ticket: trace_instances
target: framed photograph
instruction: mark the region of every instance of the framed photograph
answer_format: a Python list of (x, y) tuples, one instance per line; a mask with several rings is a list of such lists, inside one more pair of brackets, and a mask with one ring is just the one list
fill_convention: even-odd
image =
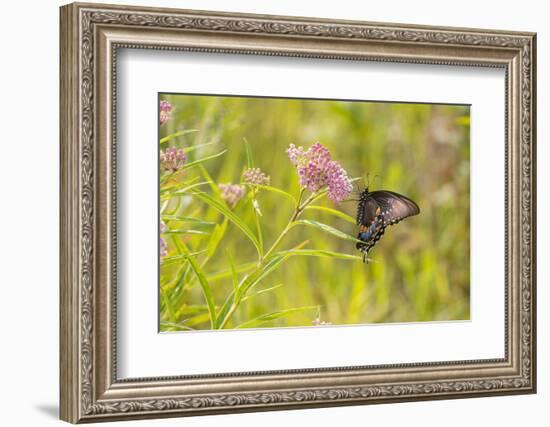
[(61, 8), (61, 217), (60, 350), (61, 418), (71, 423), (527, 393), (536, 392), (536, 326), (535, 33), (436, 27), (72, 3)]

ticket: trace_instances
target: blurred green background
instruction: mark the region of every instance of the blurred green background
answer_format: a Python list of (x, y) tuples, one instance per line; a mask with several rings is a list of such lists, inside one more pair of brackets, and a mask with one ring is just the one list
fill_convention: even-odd
[[(301, 306), (319, 307), (278, 319), (263, 326), (310, 326), (316, 318), (335, 324), (424, 321), (469, 319), (469, 183), (470, 179), (469, 106), (231, 97), (161, 94), (160, 99), (170, 102), (174, 108), (171, 120), (160, 128), (160, 138), (186, 128), (199, 130), (170, 141), (170, 146), (184, 147), (211, 142), (216, 143), (189, 153), (189, 161), (229, 149), (224, 155), (203, 164), (216, 183), (238, 183), (246, 164), (244, 137), (251, 144), (255, 165), (271, 176), (271, 185), (297, 195), (299, 191), (298, 177), (285, 152), (290, 142), (306, 148), (317, 141), (329, 148), (333, 157), (347, 170), (350, 177), (363, 177), (369, 174), (369, 190), (386, 189), (401, 193), (415, 200), (422, 213), (388, 229), (382, 239), (369, 253), (372, 262), (295, 257), (288, 260), (257, 289), (279, 286), (275, 290), (258, 295), (240, 305), (229, 327), (267, 312)], [(194, 329), (209, 329), (208, 316), (204, 308), (204, 298), (197, 283), (181, 285), (183, 266), (175, 264), (160, 266), (160, 331), (181, 330), (176, 325), (180, 323)], [(222, 302), (232, 289), (231, 276), (220, 274), (231, 268), (227, 256), (233, 256), (237, 265), (255, 260), (255, 249), (237, 228), (230, 223), (221, 245), (205, 267), (216, 300)], [(271, 243), (287, 222), (292, 210), (292, 204), (275, 194), (263, 191), (258, 198), (263, 214), (262, 221), (265, 243)], [(311, 227), (294, 227), (280, 246), (287, 249), (308, 238), (310, 247), (358, 255), (353, 242), (342, 240)], [(176, 203), (181, 214), (219, 223), (224, 219), (222, 215), (195, 199), (184, 197)], [(322, 212), (310, 211), (302, 217), (316, 219), (355, 236), (358, 227)], [(337, 205), (324, 198), (319, 204), (333, 207), (355, 217), (357, 201), (347, 201)], [(201, 250), (209, 235), (180, 236), (192, 250)], [(239, 204), (234, 211), (253, 227), (254, 215), (249, 204)], [(174, 253), (174, 245), (168, 239), (169, 255)], [(367, 183), (361, 178), (359, 184), (361, 191)], [(199, 174), (199, 170), (191, 169), (188, 174)]]

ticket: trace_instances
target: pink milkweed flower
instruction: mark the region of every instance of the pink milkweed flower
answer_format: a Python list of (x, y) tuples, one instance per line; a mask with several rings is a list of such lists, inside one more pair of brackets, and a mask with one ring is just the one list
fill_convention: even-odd
[(329, 150), (321, 144), (317, 142), (305, 151), (302, 147), (297, 147), (293, 144), (290, 144), (287, 153), (291, 162), (297, 169), (300, 179), (300, 185), (304, 188), (312, 192), (317, 192), (326, 186), (328, 188), (327, 197), (336, 202), (340, 202), (346, 198), (352, 190), (352, 185), (344, 168), (337, 162), (331, 159), (331, 155)]
[(270, 177), (263, 172), (262, 172), (260, 168), (251, 168), (244, 171), (242, 175), (243, 182), (247, 184), (254, 185), (269, 185), (270, 181)]
[(183, 149), (178, 149), (171, 147), (165, 150), (160, 152), (160, 160), (161, 168), (165, 170), (174, 172), (180, 169), (184, 164), (186, 160), (186, 157)]
[(167, 101), (162, 100), (164, 101), (160, 101), (160, 125), (162, 125), (169, 121), (171, 118), (172, 110), (173, 108), (171, 104)]
[(243, 186), (236, 184), (226, 183), (228, 184), (219, 184), (218, 186), (221, 191), (221, 197), (227, 204), (230, 208), (234, 208), (244, 195), (245, 194), (245, 190)]

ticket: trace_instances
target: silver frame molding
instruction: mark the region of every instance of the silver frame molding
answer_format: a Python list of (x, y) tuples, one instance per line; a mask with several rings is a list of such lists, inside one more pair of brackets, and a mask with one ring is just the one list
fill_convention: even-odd
[[(535, 83), (536, 35), (532, 33), (330, 20), (77, 3), (61, 7), (60, 68), (61, 201), (60, 206), (60, 418), (71, 423), (315, 407), (528, 393), (536, 392), (536, 256)], [(117, 379), (116, 358), (116, 115), (116, 61), (118, 48), (173, 50), (370, 61), (498, 67), (506, 71), (506, 86), (502, 92), (506, 100), (506, 161), (505, 260), (505, 357), (501, 359), (241, 373), (164, 378)]]

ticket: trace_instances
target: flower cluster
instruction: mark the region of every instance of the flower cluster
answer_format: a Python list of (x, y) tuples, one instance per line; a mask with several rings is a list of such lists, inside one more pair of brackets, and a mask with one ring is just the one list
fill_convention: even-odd
[(227, 204), (230, 208), (234, 208), (237, 204), (243, 197), (245, 193), (245, 190), (243, 186), (236, 184), (226, 183), (228, 184), (219, 184), (219, 188), (221, 191), (221, 197)]
[(332, 325), (332, 323), (328, 321), (323, 321), (318, 317), (312, 321), (312, 325), (315, 326), (323, 326)]
[(242, 179), (245, 184), (254, 185), (269, 185), (270, 181), (270, 177), (263, 172), (258, 168), (251, 168), (244, 171), (242, 175)]
[(286, 151), (290, 160), (297, 169), (300, 179), (300, 185), (308, 190), (312, 192), (317, 192), (327, 185), (328, 189), (327, 197), (336, 202), (340, 202), (346, 198), (352, 190), (352, 186), (347, 173), (339, 163), (331, 159), (330, 151), (320, 143), (315, 143), (309, 149), (305, 150), (301, 147), (297, 147), (292, 143)]
[(164, 257), (168, 255), (168, 249), (167, 244), (164, 238), (160, 237), (159, 246), (159, 253), (160, 257)]
[(165, 150), (160, 152), (160, 158), (161, 168), (165, 170), (174, 172), (180, 169), (184, 164), (186, 160), (186, 157), (183, 149), (178, 149), (171, 147)]
[(160, 101), (160, 125), (162, 125), (169, 121), (171, 117), (173, 107), (172, 106), (168, 101)]

